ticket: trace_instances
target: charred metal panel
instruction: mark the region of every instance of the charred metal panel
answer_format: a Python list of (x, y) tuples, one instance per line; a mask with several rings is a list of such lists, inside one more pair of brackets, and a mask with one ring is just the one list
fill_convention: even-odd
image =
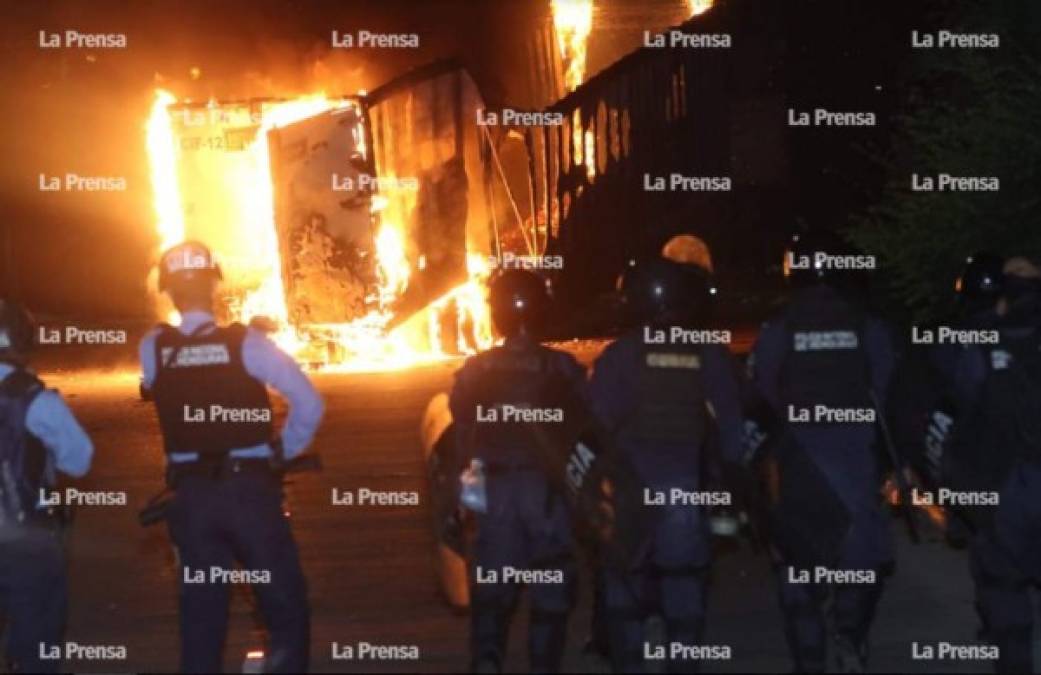
[(290, 319), (295, 324), (339, 323), (363, 316), (373, 305), (376, 280), (374, 245), (374, 226), (370, 208), (372, 174), (364, 154), (365, 143), (360, 106), (350, 104), (270, 131), (268, 138), (278, 237), (286, 302)]
[(372, 92), (367, 98), (375, 168), (380, 177), (414, 180), (415, 189), (382, 191), (381, 222), (398, 224), (405, 234), (406, 256), (412, 273), (405, 293), (393, 309), (396, 317), (403, 320), (467, 279), (467, 249), (479, 255), (490, 255), (494, 235), (490, 226), (481, 133), (476, 124), (478, 110), (484, 107), (482, 98), (468, 72), (450, 62), (439, 62), (405, 75)]
[(297, 325), (346, 322), (364, 315), (373, 305), (376, 280), (374, 245), (374, 225), (370, 207), (372, 193), (370, 169), (364, 154), (365, 141), (360, 106), (348, 105), (270, 131), (268, 137), (278, 236), (286, 301), (290, 320)]

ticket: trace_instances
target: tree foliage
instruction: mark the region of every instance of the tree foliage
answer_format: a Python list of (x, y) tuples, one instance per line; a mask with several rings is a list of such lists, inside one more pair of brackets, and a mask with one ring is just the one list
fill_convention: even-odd
[[(887, 179), (878, 201), (854, 219), (846, 233), (859, 247), (878, 256), (892, 300), (919, 321), (937, 317), (949, 311), (954, 280), (966, 257), (982, 249), (1005, 255), (1041, 256), (1041, 66), (1035, 49), (1041, 42), (1035, 22), (1025, 21), (1023, 3), (1003, 2), (948, 13), (934, 24), (956, 31), (998, 33), (1001, 41), (999, 49), (916, 49), (904, 85), (905, 98), (891, 151), (877, 160), (884, 165)], [(996, 176), (1001, 184), (997, 192), (917, 192), (912, 190), (912, 176)]]

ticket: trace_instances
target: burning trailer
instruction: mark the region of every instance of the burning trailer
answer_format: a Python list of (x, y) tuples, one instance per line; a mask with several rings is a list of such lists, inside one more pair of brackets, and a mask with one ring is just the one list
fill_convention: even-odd
[(469, 74), (451, 62), (440, 62), (398, 78), (369, 94), (334, 97), (318, 94), (290, 100), (258, 99), (240, 102), (178, 101), (166, 91), (158, 92), (147, 130), (158, 234), (163, 248), (186, 238), (204, 241), (215, 251), (225, 272), (223, 320), (267, 323), (278, 343), (310, 364), (353, 369), (389, 369), (474, 351), (493, 341), (482, 289), (502, 237), (489, 214), (504, 207), (492, 202), (508, 198), (509, 190), (492, 191), (485, 134), (474, 123), (484, 104)]
[[(487, 106), (470, 73), (453, 61), (439, 61), (397, 78), (369, 93), (332, 97), (322, 93), (290, 99), (255, 99), (239, 102), (179, 101), (169, 92), (158, 91), (147, 129), (158, 237), (163, 248), (187, 238), (203, 240), (216, 252), (225, 271), (225, 320), (265, 320), (278, 343), (307, 364), (351, 370), (389, 370), (476, 351), (494, 342), (483, 290), (496, 265), (536, 267), (554, 282), (559, 302), (553, 317), (556, 337), (584, 334), (582, 311), (610, 291), (627, 260), (656, 251), (675, 234), (696, 234), (712, 245), (733, 207), (730, 176), (735, 160), (727, 127), (731, 63), (726, 49), (637, 49), (585, 82), (584, 42), (590, 30), (591, 2), (553, 3), (561, 60), (545, 72), (563, 73), (567, 94), (541, 111)], [(669, 32), (729, 38), (727, 18), (694, 10), (692, 18)], [(680, 189), (652, 190), (647, 183), (675, 175), (712, 184)]]

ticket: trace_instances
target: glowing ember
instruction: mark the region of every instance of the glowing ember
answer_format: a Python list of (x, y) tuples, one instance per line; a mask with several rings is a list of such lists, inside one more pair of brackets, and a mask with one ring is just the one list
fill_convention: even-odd
[(593, 12), (593, 0), (552, 0), (552, 8), (554, 27), (557, 35), (559, 48), (565, 72), (565, 84), (568, 91), (574, 91), (585, 79), (586, 60), (586, 42), (592, 28)]
[[(337, 324), (290, 325), (275, 221), (274, 192), (267, 141), (269, 130), (356, 104), (346, 99), (330, 100), (322, 93), (279, 103), (264, 103), (249, 138), (243, 141), (234, 161), (224, 152), (194, 155), (189, 170), (194, 171), (191, 194), (182, 194), (178, 171), (184, 158), (178, 151), (176, 127), (168, 106), (177, 102), (173, 95), (159, 90), (147, 126), (147, 143), (160, 247), (165, 248), (189, 236), (212, 244), (224, 270), (225, 286), (245, 292), (241, 298), (227, 297), (232, 319), (246, 323), (256, 317), (267, 317), (278, 327), (272, 339), (303, 362), (350, 371), (390, 370), (448, 358), (490, 346), (493, 339), (484, 295), (489, 266), (480, 256), (468, 253), (469, 279), (388, 330), (395, 318), (390, 307), (407, 290), (411, 274), (404, 232), (400, 224), (384, 218), (374, 239), (378, 288), (372, 300), (376, 308), (356, 320)], [(365, 155), (364, 132), (360, 120), (352, 133), (360, 152)], [(213, 101), (200, 114), (228, 115)], [(377, 194), (370, 205), (374, 214), (380, 212), (386, 200)], [(186, 226), (186, 205), (191, 204), (192, 221)], [(446, 324), (454, 330), (443, 337)], [(176, 311), (168, 318), (176, 321)]]

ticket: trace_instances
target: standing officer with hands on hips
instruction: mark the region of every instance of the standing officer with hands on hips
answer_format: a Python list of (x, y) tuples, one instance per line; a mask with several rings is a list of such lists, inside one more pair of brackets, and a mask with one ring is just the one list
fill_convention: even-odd
[(43, 654), (61, 645), (67, 605), (66, 566), (59, 518), (41, 503), (41, 491), (53, 488), (57, 471), (73, 477), (83, 477), (90, 468), (93, 445), (57, 391), (49, 389), (27, 368), (26, 355), (33, 342), (34, 325), (26, 310), (15, 304), (0, 298), (0, 602), (7, 622), (4, 649), (11, 672), (58, 672), (61, 659), (44, 659)]
[[(181, 666), (185, 672), (220, 672), (228, 619), (229, 583), (211, 577), (212, 569), (232, 571), (235, 562), (261, 582), (253, 584), (270, 637), (265, 670), (272, 672), (303, 672), (309, 665), (309, 611), (306, 584), (289, 523), (282, 509), (281, 468), (309, 445), (323, 416), (324, 402), (294, 360), (260, 332), (238, 324), (217, 326), (213, 317), (214, 293), (222, 274), (207, 247), (190, 240), (165, 251), (159, 263), (159, 288), (170, 296), (182, 319), (178, 327), (160, 324), (141, 340), (142, 386), (151, 392), (158, 414), (167, 460), (167, 483), (176, 493), (166, 521), (179, 554)], [(289, 415), (279, 435), (274, 433), (268, 385), (289, 401)], [(201, 583), (188, 583), (193, 574), (207, 576)]]
[(565, 647), (567, 617), (574, 603), (576, 586), (572, 523), (568, 505), (562, 492), (563, 470), (556, 474), (552, 443), (554, 413), (541, 422), (516, 419), (521, 412), (527, 418), (554, 412), (552, 406), (582, 393), (585, 371), (569, 354), (540, 345), (536, 338), (549, 298), (545, 282), (531, 271), (508, 270), (492, 280), (489, 296), (493, 324), (506, 340), (499, 346), (469, 358), (457, 373), (449, 401), (465, 463), (473, 459), (470, 472), (485, 475), (484, 504), (468, 504), (476, 512), (477, 530), (471, 558), (471, 665), (475, 672), (500, 672), (504, 661), (509, 621), (519, 593), (519, 580), (508, 577), (510, 569), (538, 575), (530, 588), (529, 656), (531, 672), (558, 672)]

